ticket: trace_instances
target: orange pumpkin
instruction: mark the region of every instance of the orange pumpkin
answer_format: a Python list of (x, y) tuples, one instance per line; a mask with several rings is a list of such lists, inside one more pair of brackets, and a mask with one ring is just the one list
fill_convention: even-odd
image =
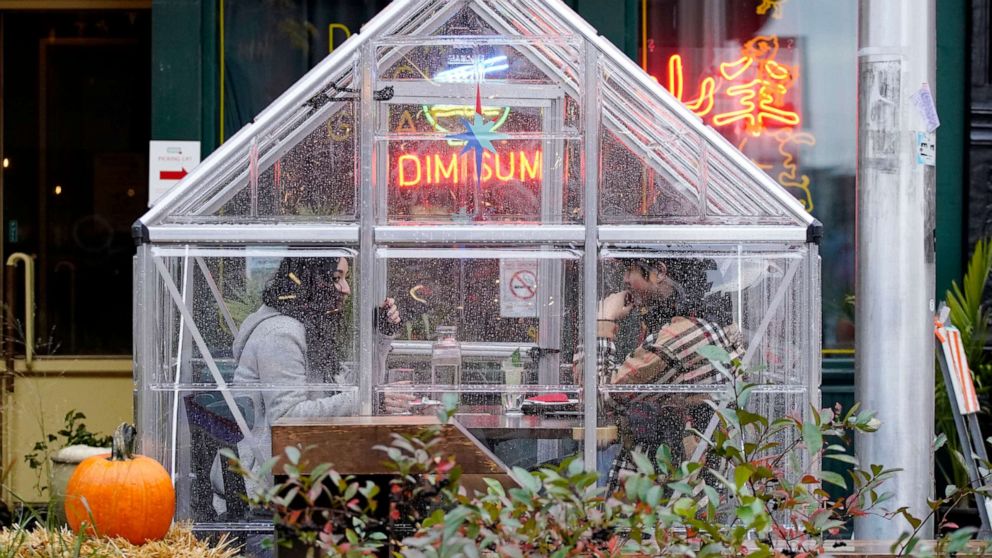
[(111, 537), (122, 537), (135, 544), (163, 538), (171, 525), (175, 506), (175, 493), (169, 474), (156, 460), (140, 455), (133, 455), (136, 430), (131, 424), (123, 423), (116, 429), (113, 436), (112, 453), (89, 457), (80, 463), (68, 482), (65, 503), (66, 518), (71, 528), (78, 533), (84, 524), (88, 532)]

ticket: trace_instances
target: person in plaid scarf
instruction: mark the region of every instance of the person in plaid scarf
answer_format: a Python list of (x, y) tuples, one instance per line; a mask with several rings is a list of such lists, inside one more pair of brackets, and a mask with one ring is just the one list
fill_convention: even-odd
[[(709, 293), (711, 286), (707, 272), (716, 269), (714, 260), (694, 258), (623, 259), (625, 289), (604, 298), (598, 305), (597, 322), (597, 356), (600, 385), (689, 384), (696, 385), (722, 382), (720, 374), (708, 361), (695, 351), (703, 345), (717, 345), (726, 350), (733, 359), (744, 355), (742, 336), (732, 321), (729, 294)], [(625, 472), (635, 470), (630, 453), (636, 449), (653, 458), (660, 444), (669, 445), (675, 463), (691, 458), (698, 440), (685, 431), (688, 426), (704, 430), (714, 412), (705, 402), (706, 394), (654, 393), (648, 390), (632, 390), (603, 395), (605, 411), (617, 422), (620, 448), (609, 472), (608, 483), (610, 494), (619, 487)], [(635, 311), (640, 315), (639, 345), (619, 362), (614, 341), (619, 329), (619, 322)]]

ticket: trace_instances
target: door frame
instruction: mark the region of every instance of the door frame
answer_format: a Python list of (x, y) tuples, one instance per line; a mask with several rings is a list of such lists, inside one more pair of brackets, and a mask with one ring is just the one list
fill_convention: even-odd
[[(72, 379), (115, 380), (119, 382), (133, 376), (133, 355), (107, 356), (83, 356), (75, 355), (35, 358), (30, 367), (23, 356), (6, 355), (6, 361), (0, 371), (0, 454), (0, 477), (6, 480), (0, 498), (4, 502), (11, 503), (11, 493), (7, 487), (14, 479), (8, 476), (24, 466), (20, 456), (13, 454), (14, 425), (6, 413), (12, 410), (15, 377), (30, 381), (56, 376)], [(4, 55), (3, 40), (6, 35), (7, 14), (20, 11), (49, 12), (88, 10), (152, 10), (152, 0), (49, 0), (43, 3), (36, 0), (0, 0), (0, 158), (6, 153), (5, 137), (3, 131), (6, 120), (4, 112), (4, 78), (6, 74), (3, 64)], [(5, 176), (0, 168), (0, 217), (4, 211)], [(6, 264), (7, 253), (0, 243), (0, 265)], [(5, 293), (6, 278), (4, 273), (0, 273), (0, 293)], [(80, 41), (78, 39), (56, 39), (55, 44)], [(92, 38), (83, 41), (107, 43), (108, 39)], [(44, 115), (40, 114), (40, 125), (44, 125)], [(44, 164), (44, 157), (40, 157), (40, 164)], [(43, 208), (39, 206), (38, 211), (43, 212)], [(44, 142), (44, 132), (40, 139)]]

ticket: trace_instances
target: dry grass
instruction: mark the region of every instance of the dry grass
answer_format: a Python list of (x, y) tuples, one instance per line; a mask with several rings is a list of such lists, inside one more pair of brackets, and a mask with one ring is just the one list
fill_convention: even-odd
[(88, 537), (79, 537), (65, 527), (60, 531), (51, 531), (41, 528), (30, 531), (7, 529), (0, 531), (0, 558), (68, 558), (72, 557), (139, 558), (231, 558), (238, 555), (240, 548), (234, 545), (227, 535), (222, 535), (217, 544), (210, 544), (196, 539), (187, 525), (173, 525), (164, 539), (140, 545), (134, 545), (121, 538), (112, 539)]

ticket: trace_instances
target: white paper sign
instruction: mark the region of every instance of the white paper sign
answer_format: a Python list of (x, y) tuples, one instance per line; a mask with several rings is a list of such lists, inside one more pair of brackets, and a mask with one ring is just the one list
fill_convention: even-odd
[(163, 194), (176, 184), (197, 166), (200, 161), (200, 141), (173, 141), (151, 140), (149, 144), (149, 206), (153, 205)]
[(500, 317), (537, 317), (537, 290), (538, 286), (537, 275), (537, 260), (524, 260), (500, 259)]

